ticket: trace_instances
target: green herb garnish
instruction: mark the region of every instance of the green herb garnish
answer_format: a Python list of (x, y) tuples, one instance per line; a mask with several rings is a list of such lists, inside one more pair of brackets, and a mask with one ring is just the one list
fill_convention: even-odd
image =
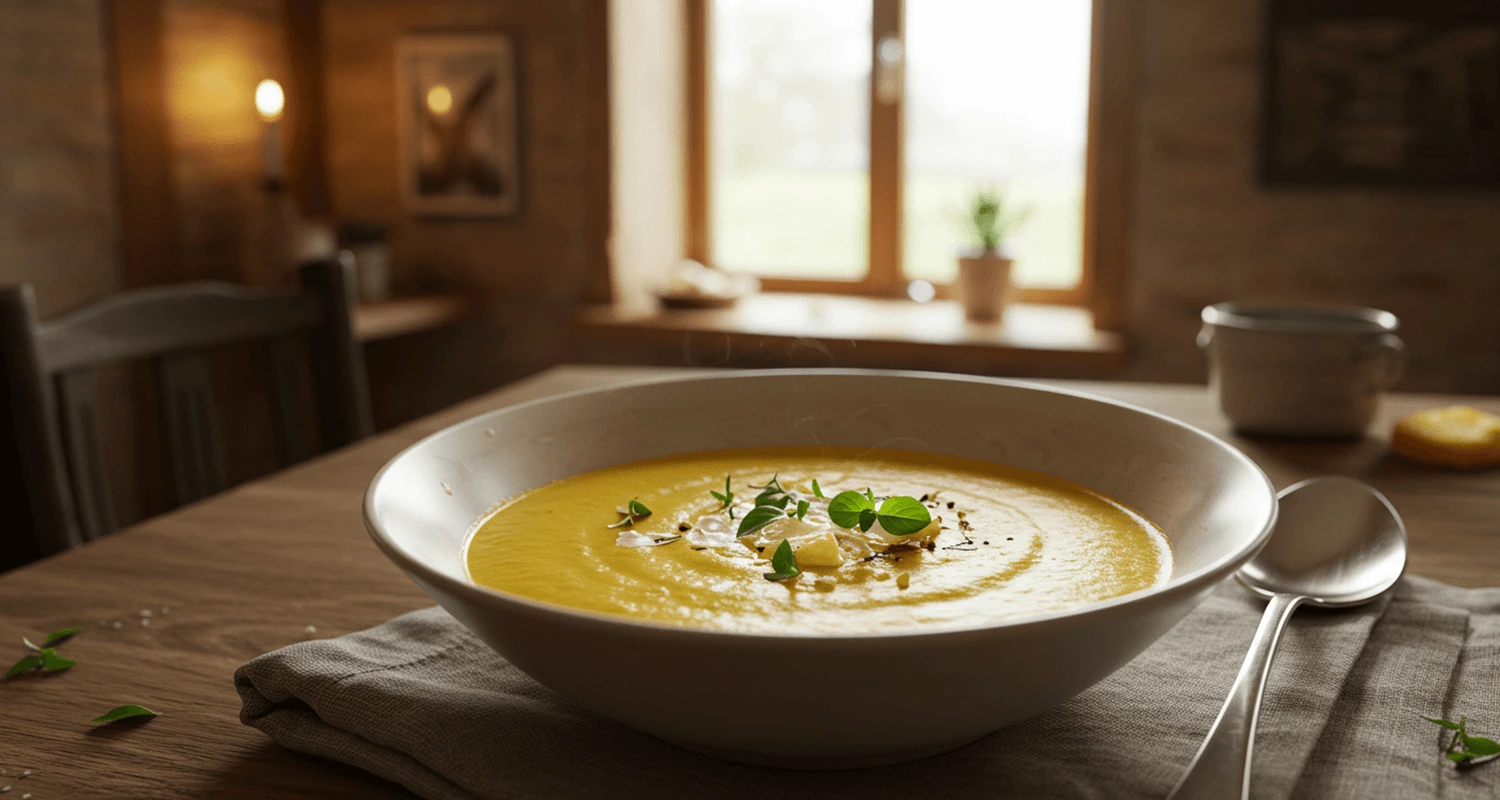
[(1444, 748), (1444, 755), (1458, 766), (1471, 766), (1491, 760), (1500, 755), (1500, 743), (1484, 737), (1467, 735), (1466, 717), (1462, 716), (1456, 723), (1449, 720), (1424, 717), (1422, 718), (1455, 733)]
[(57, 631), (49, 635), (44, 642), (44, 646), (50, 646), (65, 640), (82, 631), (83, 627), (73, 627)]
[(893, 535), (902, 536), (913, 534), (927, 527), (931, 522), (931, 517), (927, 508), (916, 499), (904, 495), (885, 499), (878, 511), (878, 519), (881, 526), (885, 531)]
[(797, 565), (794, 552), (788, 540), (783, 539), (772, 556), (771, 563), (773, 572), (763, 573), (763, 577), (771, 581), (781, 581), (796, 577), (802, 573)]
[(795, 512), (789, 510), (787, 513), (789, 517), (794, 517), (799, 520), (803, 520), (810, 507), (810, 503), (806, 500), (799, 500)]
[(783, 509), (773, 505), (761, 505), (751, 510), (742, 520), (737, 530), (736, 536), (741, 537), (751, 534), (770, 523), (780, 519), (784, 516)]
[(760, 494), (756, 499), (756, 507), (773, 507), (779, 510), (784, 510), (791, 499), (789, 495), (778, 493), (768, 489)]
[(77, 665), (77, 661), (59, 656), (53, 648), (42, 648), (38, 656), (40, 659), (43, 670), (48, 671), (61, 671), (69, 669)]
[[(48, 671), (63, 671), (75, 667), (78, 661), (58, 655), (55, 648), (35, 645), (28, 637), (22, 636), (22, 643), (34, 653), (23, 658), (10, 667), (5, 676), (10, 678), (39, 670)], [(43, 641), (45, 645), (61, 642), (81, 631), (81, 627), (62, 629), (50, 635)]]
[(914, 498), (903, 496), (886, 498), (876, 509), (873, 493), (867, 488), (864, 494), (853, 491), (842, 491), (830, 501), (828, 512), (830, 519), (838, 526), (851, 529), (856, 527), (867, 533), (877, 520), (886, 532), (896, 536), (907, 536), (926, 528), (932, 521), (927, 508)]
[(812, 487), (815, 497), (820, 498), (824, 498), (825, 496), (820, 488), (817, 480), (813, 478), (812, 483)]
[(159, 715), (158, 713), (139, 705), (131, 704), (119, 706), (92, 720), (93, 723), (105, 723), (140, 717), (154, 717)]
[(631, 527), (637, 519), (642, 519), (651, 515), (652, 511), (646, 506), (635, 499), (631, 499), (626, 505), (624, 516), (619, 522), (606, 526), (609, 528), (616, 528)]
[(40, 656), (34, 655), (25, 657), (12, 666), (7, 672), (5, 678), (11, 678), (26, 673), (34, 671), (42, 665), (42, 661)]
[(731, 475), (726, 475), (724, 488), (724, 492), (720, 493), (716, 491), (710, 490), (710, 494), (723, 504), (721, 510), (728, 510), (730, 520), (734, 520), (734, 511), (732, 505), (734, 494), (731, 489)]

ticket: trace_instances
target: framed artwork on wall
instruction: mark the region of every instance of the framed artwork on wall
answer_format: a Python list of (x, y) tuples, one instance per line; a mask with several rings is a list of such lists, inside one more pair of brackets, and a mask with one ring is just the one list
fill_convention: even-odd
[(514, 40), (504, 33), (477, 34), (410, 34), (399, 39), (396, 50), (396, 75), (400, 148), (399, 165), (403, 198), (408, 211), (425, 217), (509, 217), (519, 212), (522, 193), (519, 146), (518, 81)]
[(1444, 188), (1500, 188), (1500, 1), (1482, 0), (1268, 0), (1261, 124), (1260, 171), (1263, 182), (1272, 185), (1372, 185)]

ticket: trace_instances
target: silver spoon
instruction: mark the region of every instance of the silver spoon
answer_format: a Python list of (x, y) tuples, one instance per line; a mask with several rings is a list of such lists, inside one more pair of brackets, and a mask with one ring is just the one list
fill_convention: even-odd
[(1371, 486), (1352, 478), (1333, 476), (1304, 480), (1279, 493), (1279, 516), (1273, 535), (1261, 552), (1236, 574), (1241, 582), (1270, 601), (1230, 693), (1202, 746), (1167, 800), (1220, 800), (1249, 797), (1249, 777), (1256, 720), (1265, 681), (1280, 634), (1293, 611), (1303, 603), (1322, 608), (1350, 607), (1372, 601), (1394, 585), (1405, 569), (1407, 542), (1404, 524), (1387, 499)]

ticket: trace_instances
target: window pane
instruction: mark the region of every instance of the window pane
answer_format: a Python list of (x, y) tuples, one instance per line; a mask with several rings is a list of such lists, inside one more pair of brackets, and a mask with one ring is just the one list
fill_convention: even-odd
[(716, 0), (712, 16), (711, 199), (713, 260), (718, 267), (767, 275), (806, 278), (859, 279), (868, 271), (868, 144), (871, 0)]
[(923, 0), (906, 4), (906, 180), (904, 188), (904, 267), (907, 275), (944, 283), (956, 278), (956, 251), (973, 244), (961, 221), (970, 193), (989, 186), (1005, 190), (1007, 200), (1032, 206), (1031, 215), (1010, 239), (1016, 255), (1015, 280), (1022, 285), (1059, 287), (1076, 286), (1081, 272), (1082, 206), (1090, 50), (1091, 0)]

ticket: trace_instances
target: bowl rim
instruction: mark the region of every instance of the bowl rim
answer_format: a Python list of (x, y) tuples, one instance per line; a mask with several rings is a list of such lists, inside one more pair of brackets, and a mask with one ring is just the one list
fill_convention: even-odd
[[(388, 558), (419, 583), (435, 584), (450, 594), (490, 605), (499, 604), (533, 616), (558, 617), (577, 624), (627, 628), (643, 636), (700, 637), (722, 640), (808, 645), (896, 640), (905, 643), (998, 632), (1023, 632), (1034, 627), (1079, 624), (1119, 613), (1124, 607), (1169, 602), (1179, 596), (1226, 579), (1264, 546), (1274, 529), (1278, 515), (1278, 495), (1269, 477), (1249, 456), (1231, 444), (1199, 428), (1153, 410), (1092, 394), (1028, 381), (926, 371), (843, 368), (792, 368), (784, 369), (732, 370), (630, 380), (553, 394), (494, 409), (451, 424), (425, 436), (392, 456), (370, 480), (360, 507), (367, 532)], [(533, 599), (454, 578), (431, 567), (405, 551), (374, 517), (373, 504), (381, 483), (393, 465), (413, 451), (457, 427), (550, 402), (640, 386), (800, 375), (805, 376), (897, 376), (1005, 386), (1068, 396), (1122, 408), (1166, 422), (1221, 449), (1261, 478), (1271, 511), (1256, 536), (1245, 545), (1200, 568), (1149, 588), (1059, 611), (967, 625), (947, 625), (926, 629), (805, 634), (733, 631), (677, 625), (589, 611)]]

